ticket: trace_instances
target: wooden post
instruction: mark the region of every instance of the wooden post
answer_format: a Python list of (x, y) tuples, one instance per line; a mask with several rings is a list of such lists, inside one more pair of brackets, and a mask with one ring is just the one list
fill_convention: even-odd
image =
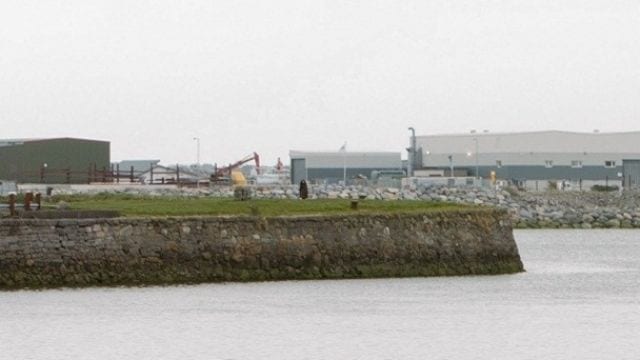
[(119, 183), (119, 164), (116, 164), (116, 183)]
[(11, 193), (9, 196), (9, 208), (11, 217), (17, 216), (16, 215), (15, 207), (16, 203), (17, 197), (15, 193)]
[(176, 179), (177, 187), (180, 187), (180, 169), (178, 163), (176, 166)]
[(36, 210), (41, 210), (41, 193), (39, 192), (38, 191), (35, 195)]
[(153, 184), (153, 164), (151, 164), (150, 167), (150, 179), (149, 184)]
[(24, 210), (26, 211), (30, 211), (31, 209), (31, 203), (33, 199), (33, 193), (31, 192), (27, 192), (26, 194), (25, 192), (24, 203)]
[(130, 168), (130, 183), (133, 183), (134, 181), (134, 168), (132, 165)]
[(106, 183), (106, 177), (107, 179), (106, 173), (107, 175), (107, 171), (105, 166), (103, 166), (102, 171), (102, 183)]

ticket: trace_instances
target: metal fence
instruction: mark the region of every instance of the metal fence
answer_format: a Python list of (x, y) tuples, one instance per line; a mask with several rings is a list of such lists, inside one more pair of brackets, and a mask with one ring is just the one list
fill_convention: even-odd
[(84, 183), (88, 184), (97, 183), (142, 183), (150, 185), (170, 184), (174, 184), (187, 186), (202, 183), (203, 179), (195, 177), (191, 174), (188, 176), (184, 176), (184, 172), (178, 165), (174, 168), (160, 167), (151, 164), (148, 169), (135, 169), (133, 166), (127, 169), (120, 169), (119, 165), (113, 165), (109, 167), (97, 167), (94, 163), (83, 171), (76, 170), (69, 168), (59, 168), (41, 167), (37, 173), (31, 172), (23, 172), (20, 177), (34, 179), (38, 179), (40, 183), (57, 183), (61, 184)]

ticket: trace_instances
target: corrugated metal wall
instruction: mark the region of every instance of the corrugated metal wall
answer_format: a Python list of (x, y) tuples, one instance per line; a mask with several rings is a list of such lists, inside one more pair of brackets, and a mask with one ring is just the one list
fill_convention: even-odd
[(94, 167), (99, 170), (110, 168), (110, 143), (104, 141), (64, 138), (59, 139), (48, 139), (32, 141), (27, 141), (20, 145), (0, 147), (0, 179), (12, 180), (22, 183), (63, 183), (67, 182), (74, 183), (84, 183), (88, 181), (89, 168)]

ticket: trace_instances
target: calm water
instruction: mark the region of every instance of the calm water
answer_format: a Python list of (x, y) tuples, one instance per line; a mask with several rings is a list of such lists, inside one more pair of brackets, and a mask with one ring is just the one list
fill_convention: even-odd
[(516, 237), (527, 272), (522, 274), (490, 277), (470, 277), (288, 282), (170, 287), (0, 292), (0, 359), (492, 359), (640, 359), (640, 231), (553, 231), (517, 231)]

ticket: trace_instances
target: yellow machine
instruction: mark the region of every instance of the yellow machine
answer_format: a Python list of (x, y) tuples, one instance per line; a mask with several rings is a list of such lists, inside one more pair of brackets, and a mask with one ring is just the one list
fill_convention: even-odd
[(231, 181), (232, 185), (237, 186), (245, 186), (247, 185), (247, 181), (242, 172), (240, 171), (235, 171), (235, 170), (231, 172)]
[(255, 161), (258, 174), (260, 173), (260, 159), (258, 154), (254, 152), (253, 154), (246, 157), (241, 160), (223, 167), (219, 168), (212, 174), (210, 179), (212, 184), (223, 184), (225, 185), (230, 183), (235, 186), (245, 186), (247, 183), (247, 181), (243, 174), (238, 170), (235, 169), (251, 160)]

